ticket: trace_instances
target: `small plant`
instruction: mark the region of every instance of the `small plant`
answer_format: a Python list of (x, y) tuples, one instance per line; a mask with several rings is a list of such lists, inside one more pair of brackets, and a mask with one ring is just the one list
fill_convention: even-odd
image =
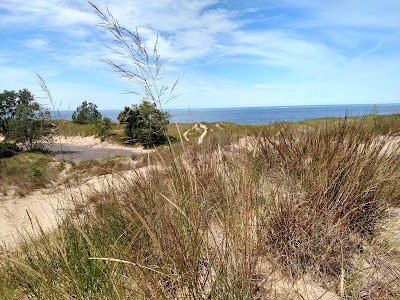
[(41, 185), (44, 177), (44, 172), (37, 162), (34, 162), (29, 165), (27, 172), (27, 176), (30, 181), (35, 185)]

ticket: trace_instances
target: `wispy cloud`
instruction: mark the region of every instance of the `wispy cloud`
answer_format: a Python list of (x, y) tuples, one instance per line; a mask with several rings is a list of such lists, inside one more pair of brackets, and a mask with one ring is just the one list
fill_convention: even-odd
[(49, 50), (49, 43), (47, 39), (39, 38), (31, 38), (23, 41), (22, 42), (22, 43), (24, 47), (39, 50)]

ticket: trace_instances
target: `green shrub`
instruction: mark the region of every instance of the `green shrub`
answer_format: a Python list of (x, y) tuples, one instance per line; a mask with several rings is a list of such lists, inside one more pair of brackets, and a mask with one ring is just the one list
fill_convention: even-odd
[(121, 124), (125, 126), (125, 137), (123, 141), (130, 144), (139, 143), (148, 148), (157, 145), (164, 144), (167, 140), (166, 131), (170, 116), (168, 112), (164, 112), (158, 109), (155, 103), (152, 103), (148, 101), (144, 101), (139, 105), (134, 105), (131, 107), (127, 107), (119, 114), (118, 119)]
[(20, 147), (19, 147), (14, 143), (5, 142), (1, 142), (0, 145), (0, 158), (5, 158), (14, 156), (16, 154), (22, 150)]
[(33, 183), (40, 183), (43, 179), (44, 175), (44, 171), (43, 170), (39, 165), (38, 163), (33, 163), (29, 165), (27, 172), (27, 176), (29, 180)]
[(112, 123), (111, 119), (104, 117), (105, 118), (100, 118), (96, 119), (95, 125), (94, 128), (94, 132), (96, 137), (101, 139), (101, 141), (104, 141), (107, 137), (111, 135)]

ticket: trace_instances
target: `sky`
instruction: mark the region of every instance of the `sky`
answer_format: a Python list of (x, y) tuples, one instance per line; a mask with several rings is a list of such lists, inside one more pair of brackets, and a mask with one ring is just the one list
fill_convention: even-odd
[[(179, 79), (174, 91), (176, 98), (168, 100), (169, 92), (161, 98), (161, 105), (166, 108), (250, 107), (269, 106), (400, 103), (400, 0), (394, 0), (186, 0), (92, 0), (101, 11), (108, 9), (124, 28), (137, 31), (150, 52), (158, 35), (157, 49), (162, 63), (158, 85), (171, 87)], [(0, 91), (28, 88), (40, 103), (50, 105), (39, 87), (37, 73), (44, 79), (53, 97), (52, 109), (74, 109), (84, 101), (94, 102), (101, 109), (118, 109), (140, 102), (143, 97), (139, 86), (116, 73), (104, 60), (110, 60), (129, 68), (133, 64), (109, 50), (117, 47), (110, 33), (98, 25), (102, 22), (86, 0), (0, 0)]]

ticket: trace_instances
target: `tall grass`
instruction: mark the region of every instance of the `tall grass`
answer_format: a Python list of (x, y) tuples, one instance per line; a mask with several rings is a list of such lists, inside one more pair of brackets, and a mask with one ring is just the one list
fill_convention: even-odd
[[(216, 135), (208, 144), (175, 146), (153, 156), (156, 166), (149, 166), (136, 170), (133, 176), (114, 174), (124, 187), (109, 187), (101, 192), (92, 192), (87, 198), (79, 200), (79, 205), (60, 225), (57, 231), (47, 234), (43, 233), (40, 239), (26, 239), (19, 250), (1, 253), (0, 273), (4, 283), (0, 283), (5, 295), (17, 293), (40, 299), (63, 299), (70, 297), (81, 299), (178, 299), (278, 299), (295, 297), (279, 287), (278, 277), (294, 282), (304, 278), (344, 298), (360, 298), (372, 290), (379, 297), (399, 297), (400, 259), (395, 255), (400, 249), (393, 237), (393, 230), (388, 230), (385, 221), (390, 210), (399, 205), (399, 181), (400, 171), (398, 146), (389, 148), (384, 145), (393, 137), (382, 138), (375, 130), (358, 123), (345, 122), (305, 130), (283, 125), (277, 134), (260, 133), (249, 138), (243, 147), (226, 143), (226, 136), (220, 146)], [(366, 276), (365, 265), (375, 274)], [(369, 281), (368, 290), (363, 282), (367, 276)]]

